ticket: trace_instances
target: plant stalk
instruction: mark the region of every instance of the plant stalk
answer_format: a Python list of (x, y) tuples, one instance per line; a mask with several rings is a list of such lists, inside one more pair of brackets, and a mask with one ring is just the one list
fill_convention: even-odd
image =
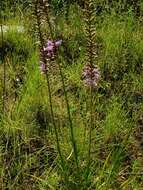
[(3, 106), (2, 111), (3, 109), (3, 114), (5, 117), (5, 110), (6, 112), (5, 108), (5, 104), (6, 90), (6, 62), (4, 60), (4, 49), (3, 45), (4, 47), (4, 42), (3, 29), (2, 22), (0, 26), (1, 30), (1, 34), (2, 48), (2, 56), (3, 70), (3, 98), (2, 103), (3, 101)]
[[(60, 157), (61, 164), (64, 174), (64, 176), (66, 184), (68, 184), (68, 180), (67, 177), (68, 177), (65, 172), (66, 172), (66, 165), (63, 157), (62, 154), (60, 146), (58, 133), (54, 117), (53, 105), (52, 101), (52, 97), (50, 83), (49, 76), (47, 72), (47, 67), (46, 69), (46, 74), (45, 72), (47, 84), (48, 90), (49, 101), (50, 107), (51, 117), (54, 129), (56, 140), (57, 149)], [(43, 39), (41, 30), (40, 25), (40, 20), (37, 9), (38, 9), (37, 4), (38, 1), (36, 1), (35, 6), (35, 12), (36, 18), (38, 29), (39, 37), (42, 49), (44, 46), (44, 39)], [(47, 66), (47, 63), (46, 65), (47, 61), (45, 57), (44, 58), (44, 63), (46, 68)]]
[(77, 169), (79, 171), (78, 156), (77, 148), (75, 139), (74, 134), (73, 125), (71, 116), (69, 103), (66, 89), (65, 84), (64, 77), (61, 66), (58, 60), (59, 71), (60, 71), (61, 80), (63, 88), (65, 99), (67, 110), (68, 117), (70, 129), (71, 136), (71, 140), (73, 148), (75, 160)]

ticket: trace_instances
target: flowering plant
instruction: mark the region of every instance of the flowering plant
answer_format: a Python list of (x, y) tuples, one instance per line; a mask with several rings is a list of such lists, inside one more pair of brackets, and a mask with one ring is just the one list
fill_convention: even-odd
[(98, 66), (93, 65), (91, 66), (90, 64), (86, 64), (83, 69), (82, 76), (82, 80), (84, 81), (85, 85), (89, 87), (93, 87), (97, 86), (100, 76), (100, 72), (98, 68), (96, 67)]
[(54, 60), (54, 56), (55, 58), (57, 48), (62, 44), (62, 40), (55, 41), (49, 40), (47, 40), (44, 46), (41, 48), (40, 53), (40, 69), (42, 73), (45, 73), (47, 69), (46, 64), (44, 60), (50, 60), (50, 61)]

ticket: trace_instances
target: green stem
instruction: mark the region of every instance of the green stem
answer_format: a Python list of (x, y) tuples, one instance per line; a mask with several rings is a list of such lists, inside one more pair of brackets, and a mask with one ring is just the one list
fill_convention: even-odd
[(55, 122), (53, 109), (52, 98), (50, 84), (48, 73), (46, 71), (46, 77), (48, 89), (49, 101), (50, 105), (50, 109), (52, 121), (54, 128), (54, 132), (55, 132), (57, 147), (58, 151), (61, 161), (61, 163), (63, 167), (64, 170), (65, 167), (63, 166), (65, 166), (63, 157), (62, 156), (61, 150), (60, 147), (58, 134), (56, 124)]
[(90, 90), (90, 104), (89, 102), (90, 108), (90, 124), (89, 135), (88, 150), (88, 161), (86, 173), (86, 180), (88, 178), (90, 170), (91, 160), (91, 151), (92, 137), (93, 122), (93, 88), (91, 85)]
[[(4, 49), (3, 47), (2, 50), (2, 56), (3, 70), (3, 114), (5, 117), (5, 103), (6, 89), (6, 62), (4, 60), (4, 51), (3, 53)], [(3, 28), (2, 23), (1, 26), (1, 34), (2, 48), (4, 44), (2, 43), (4, 43)]]
[(70, 129), (71, 137), (72, 146), (73, 146), (75, 160), (77, 169), (79, 172), (78, 157), (76, 142), (74, 137), (74, 133), (72, 120), (71, 116), (69, 103), (67, 93), (65, 86), (65, 83), (63, 74), (61, 66), (58, 60), (58, 64), (61, 78), (63, 88), (65, 99), (67, 110), (68, 117)]
[[(54, 128), (55, 135), (56, 139), (57, 149), (60, 157), (62, 169), (63, 169), (65, 176), (64, 174), (65, 180), (66, 184), (67, 182), (67, 176), (65, 172), (66, 171), (66, 167), (65, 162), (62, 155), (60, 147), (59, 139), (56, 125), (54, 117), (53, 107), (52, 100), (51, 88), (50, 85), (49, 76), (47, 72), (47, 67), (46, 69), (46, 78), (48, 89), (48, 93), (49, 99), (50, 109), (52, 121)], [(44, 45), (44, 41), (43, 39), (41, 30), (40, 25), (40, 20), (37, 10), (37, 1), (35, 4), (35, 12), (37, 23), (39, 36), (40, 40), (42, 49)], [(44, 58), (44, 63), (46, 67), (47, 64), (46, 63), (47, 61), (45, 57)]]
[[(86, 25), (87, 33), (87, 37), (88, 43), (87, 50), (88, 54), (87, 52), (88, 60), (90, 65), (91, 71), (92, 72), (94, 60), (94, 39), (93, 28), (92, 23), (93, 25), (93, 18), (92, 20), (93, 14), (92, 6), (93, 4), (92, 0), (88, 0), (87, 2), (86, 0), (86, 10), (87, 8), (86, 17), (87, 17), (86, 21), (87, 27)], [(93, 118), (93, 86), (91, 86), (90, 89), (90, 99), (89, 97), (90, 104), (89, 102), (90, 110), (90, 125), (89, 134), (88, 151), (88, 156), (87, 158), (88, 160), (86, 174), (86, 179), (88, 178), (90, 170), (91, 162), (91, 150), (92, 138), (91, 140), (92, 136), (92, 130), (94, 125)], [(90, 79), (92, 82), (93, 78), (91, 73), (91, 79)]]

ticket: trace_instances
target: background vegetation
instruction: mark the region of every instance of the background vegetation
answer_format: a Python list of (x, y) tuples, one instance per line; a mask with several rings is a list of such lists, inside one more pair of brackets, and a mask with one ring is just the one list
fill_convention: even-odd
[[(38, 13), (42, 21), (40, 25), (37, 24), (37, 19), (34, 7), (37, 4), (33, 1), (14, 1), (2, 1), (1, 5), (0, 58), (0, 132), (0, 189), (19, 190), (54, 190), (59, 189), (64, 190), (84, 190), (88, 189), (107, 190), (143, 190), (143, 184), (143, 75), (143, 4), (142, 0), (131, 1), (125, 0), (100, 0), (92, 1), (92, 7), (87, 7), (84, 0), (79, 1), (61, 0), (49, 0), (46, 14), (39, 6)], [(51, 62), (47, 75), (41, 73), (39, 67), (40, 44), (38, 27), (40, 27), (43, 39), (51, 39), (50, 29), (47, 20), (51, 23), (54, 41), (62, 39), (62, 44), (58, 50), (55, 60)], [(97, 65), (100, 70), (100, 79), (97, 87), (93, 90), (91, 98), (89, 90), (84, 84), (82, 77), (83, 68), (88, 62), (87, 57), (89, 54), (89, 50), (94, 53), (88, 46), (89, 41), (93, 45), (96, 43), (95, 51), (97, 56), (93, 63)], [(85, 30), (91, 24), (93, 32), (96, 33), (95, 40), (87, 35)], [(54, 121), (51, 113), (50, 98), (52, 99), (52, 107), (54, 115)], [(93, 23), (90, 23), (90, 14), (86, 15), (87, 11), (91, 11), (92, 19)], [(49, 94), (47, 80), (49, 80), (51, 93)], [(71, 125), (69, 116), (71, 117), (72, 125)], [(91, 116), (93, 117), (91, 126)]]

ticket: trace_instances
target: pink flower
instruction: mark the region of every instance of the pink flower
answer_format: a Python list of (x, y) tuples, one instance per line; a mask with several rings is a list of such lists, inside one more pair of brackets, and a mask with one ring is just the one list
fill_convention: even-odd
[(49, 40), (48, 40), (44, 48), (44, 51), (48, 51), (46, 52), (50, 51), (54, 51), (55, 45), (53, 41)]
[(55, 46), (58, 47), (62, 44), (62, 40), (59, 40), (55, 42)]
[(52, 61), (55, 57), (56, 51), (58, 47), (62, 44), (62, 40), (55, 41), (51, 40), (47, 40), (44, 46), (43, 47), (42, 49), (41, 47), (40, 54), (40, 69), (42, 73), (45, 73), (46, 72), (46, 68), (45, 61), (43, 60), (47, 60), (47, 59)]
[(100, 72), (98, 68), (95, 66), (94, 65), (92, 66), (88, 64), (83, 68), (82, 77), (83, 82), (84, 80), (85, 85), (89, 87), (93, 87), (97, 86), (100, 76)]
[(62, 41), (62, 40), (55, 41), (49, 40), (48, 39), (44, 47), (43, 48), (44, 51), (47, 57), (47, 58), (52, 59), (54, 56), (58, 47), (61, 45)]

